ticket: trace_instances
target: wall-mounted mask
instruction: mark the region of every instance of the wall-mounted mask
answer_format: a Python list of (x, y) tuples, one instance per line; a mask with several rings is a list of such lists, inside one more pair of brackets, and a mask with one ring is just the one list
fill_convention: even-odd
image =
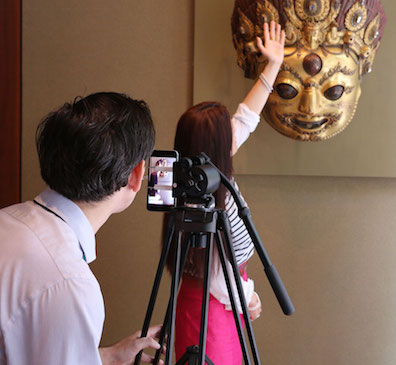
[(342, 131), (353, 118), (361, 92), (360, 85), (362, 77), (371, 71), (374, 58), (382, 36), (385, 23), (385, 13), (379, 0), (236, 0), (231, 21), (234, 45), (237, 52), (237, 63), (245, 72), (245, 77), (255, 79), (263, 70), (265, 63), (256, 46), (256, 36), (263, 38), (263, 24), (272, 20), (281, 24), (286, 34), (284, 61), (274, 85), (274, 91), (270, 96), (263, 111), (264, 118), (275, 130), (288, 137), (302, 141), (321, 141), (332, 137)]

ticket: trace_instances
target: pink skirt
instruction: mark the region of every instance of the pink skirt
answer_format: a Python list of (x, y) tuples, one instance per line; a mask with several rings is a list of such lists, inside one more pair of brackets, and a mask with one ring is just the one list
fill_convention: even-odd
[[(220, 303), (216, 298), (210, 295), (209, 301), (207, 334), (206, 349), (206, 354), (215, 365), (242, 365), (242, 352), (233, 313), (234, 312), (225, 310), (224, 304)], [(175, 325), (175, 347), (176, 359), (179, 360), (190, 346), (199, 345), (200, 326), (202, 305), (202, 282), (184, 274), (181, 287), (178, 295)], [(241, 314), (242, 324), (243, 319)]]

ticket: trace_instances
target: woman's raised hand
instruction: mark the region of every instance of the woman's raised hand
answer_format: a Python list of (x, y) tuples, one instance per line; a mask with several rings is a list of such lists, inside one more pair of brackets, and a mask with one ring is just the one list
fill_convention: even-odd
[(257, 46), (264, 57), (268, 59), (269, 62), (275, 63), (280, 65), (283, 61), (284, 54), (285, 32), (281, 28), (280, 24), (277, 24), (273, 21), (271, 21), (269, 26), (268, 23), (264, 23), (264, 45), (261, 38), (257, 37)]

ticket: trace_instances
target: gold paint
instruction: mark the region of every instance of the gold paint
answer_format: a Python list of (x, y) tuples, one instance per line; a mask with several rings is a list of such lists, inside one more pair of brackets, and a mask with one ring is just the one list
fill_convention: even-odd
[(366, 29), (364, 35), (364, 43), (367, 45), (371, 45), (374, 40), (375, 40), (377, 35), (378, 35), (379, 23), (379, 15), (377, 15), (369, 24)]
[[(284, 9), (288, 19), (287, 27), (289, 27), (290, 39), (296, 38), (296, 42), (300, 42), (303, 46), (315, 51), (324, 41), (329, 27), (335, 20), (339, 12), (340, 7), (338, 1), (332, 1), (330, 6), (330, 0), (296, 0), (295, 3), (291, 0), (285, 1)], [(310, 3), (314, 4), (318, 4), (318, 14), (311, 14), (306, 10)]]
[(267, 0), (259, 0), (257, 3), (256, 15), (258, 21), (255, 28), (256, 32), (256, 36), (263, 37), (263, 26), (264, 22), (270, 23), (272, 21), (279, 23), (279, 15), (277, 9)]
[(348, 11), (345, 18), (345, 27), (349, 30), (355, 32), (363, 28), (367, 18), (367, 12), (366, 7), (356, 2)]
[(326, 17), (329, 12), (330, 8), (330, 0), (295, 0), (295, 10), (298, 17), (304, 21), (310, 23), (323, 21), (322, 20)]
[(240, 10), (239, 9), (240, 22), (239, 33), (242, 37), (243, 38), (248, 41), (252, 39), (253, 38), (255, 33), (254, 31), (254, 27), (252, 23), (248, 17)]
[[(300, 55), (296, 53), (285, 61), (280, 71), (274, 86), (274, 91), (270, 96), (263, 113), (266, 120), (272, 127), (285, 136), (302, 141), (319, 141), (328, 139), (342, 131), (348, 124), (353, 117), (360, 94), (360, 84), (358, 67), (352, 58), (342, 53), (327, 58), (321, 49), (317, 54), (323, 60), (323, 67), (318, 74), (311, 76), (304, 71), (302, 61), (311, 52), (303, 48)], [(283, 99), (278, 91), (278, 84), (289, 85), (298, 92), (292, 99)], [(335, 100), (330, 100), (326, 95), (332, 87), (343, 91), (340, 97)]]

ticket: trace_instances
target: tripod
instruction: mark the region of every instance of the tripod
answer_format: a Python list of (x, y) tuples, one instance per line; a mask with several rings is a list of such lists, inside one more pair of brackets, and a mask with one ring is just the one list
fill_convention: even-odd
[[(209, 208), (210, 204), (200, 204), (192, 208), (188, 204), (182, 207), (174, 208), (171, 213), (167, 231), (153, 287), (142, 330), (142, 337), (146, 336), (151, 319), (163, 272), (172, 241), (176, 241), (174, 264), (173, 268), (170, 298), (159, 341), (162, 348), (167, 334), (167, 347), (165, 364), (169, 365), (172, 361), (172, 347), (174, 335), (177, 293), (186, 258), (190, 247), (194, 249), (200, 248), (205, 250), (205, 260), (199, 345), (194, 345), (186, 349), (185, 353), (176, 364), (202, 365), (206, 363), (212, 365), (213, 363), (205, 354), (209, 298), (209, 290), (210, 270), (212, 262), (213, 241), (215, 240), (231, 303), (234, 318), (245, 364), (251, 364), (239, 314), (237, 309), (235, 297), (226, 265), (226, 249), (230, 261), (245, 322), (254, 364), (260, 364), (257, 347), (242, 287), (241, 280), (234, 253), (231, 243), (230, 228), (227, 214), (222, 210)], [(289, 315), (293, 313), (294, 309), (276, 269), (271, 263), (251, 220), (249, 210), (244, 204), (237, 191), (228, 179), (207, 159), (207, 163), (214, 167), (220, 175), (222, 183), (226, 186), (232, 195), (238, 207), (239, 215), (243, 220), (263, 264), (268, 278), (284, 313)], [(162, 349), (158, 349), (155, 355), (154, 364), (158, 364)], [(134, 364), (140, 364), (141, 352), (136, 356)], [(211, 194), (208, 201), (213, 200)], [(182, 243), (183, 232), (184, 236), (183, 248)], [(225, 238), (223, 242), (221, 231)]]
[[(212, 262), (212, 253), (215, 240), (229, 295), (245, 363), (250, 364), (246, 342), (244, 336), (240, 317), (238, 311), (230, 277), (226, 265), (226, 250), (228, 251), (240, 300), (254, 358), (259, 363), (257, 349), (244, 295), (240, 280), (240, 276), (234, 252), (231, 246), (230, 230), (228, 218), (223, 210), (187, 208), (176, 208), (172, 213), (168, 228), (168, 233), (163, 248), (159, 265), (142, 332), (142, 337), (147, 332), (160, 282), (174, 233), (177, 237), (174, 266), (172, 275), (171, 294), (169, 303), (160, 338), (161, 346), (165, 337), (165, 332), (168, 332), (166, 359), (166, 364), (170, 364), (172, 360), (171, 344), (174, 338), (174, 322), (176, 307), (176, 299), (180, 278), (189, 249), (206, 249), (205, 258), (202, 305), (199, 346), (196, 344), (186, 349), (185, 353), (176, 364), (204, 364), (205, 360), (209, 365), (214, 363), (205, 355), (209, 294), (210, 270)], [(183, 248), (181, 247), (183, 231), (186, 233)], [(224, 232), (225, 246), (220, 232)], [(157, 351), (155, 358), (159, 358), (160, 351)]]

